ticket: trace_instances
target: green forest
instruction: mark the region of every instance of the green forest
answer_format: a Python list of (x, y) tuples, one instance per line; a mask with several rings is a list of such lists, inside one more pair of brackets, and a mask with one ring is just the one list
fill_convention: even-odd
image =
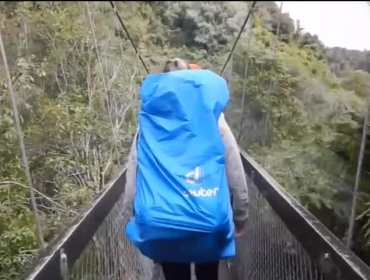
[[(23, 166), (2, 59), (0, 68), (0, 279), (20, 279), (33, 264), (43, 247), (51, 242), (105, 186), (124, 167), (129, 147), (136, 128), (139, 105), (138, 90), (146, 74), (113, 12), (109, 2), (5, 1), (0, 3), (1, 30), (14, 87), (37, 204), (42, 227), (39, 235), (31, 205), (29, 189)], [(231, 101), (226, 113), (227, 119), (240, 146), (250, 154), (294, 197), (299, 201), (345, 243), (346, 239), (363, 123), (367, 112), (366, 98), (370, 93), (370, 52), (353, 51), (340, 48), (327, 48), (316, 35), (307, 33), (273, 2), (258, 2), (249, 22), (245, 29), (225, 73), (231, 93)], [(224, 63), (248, 11), (250, 2), (223, 1), (217, 2), (154, 2), (116, 2), (117, 8), (144, 60), (152, 72), (159, 72), (168, 58), (180, 57), (218, 73)], [(370, 144), (366, 148), (362, 170), (352, 250), (370, 265)], [(370, 134), (369, 128), (366, 137), (369, 144)]]

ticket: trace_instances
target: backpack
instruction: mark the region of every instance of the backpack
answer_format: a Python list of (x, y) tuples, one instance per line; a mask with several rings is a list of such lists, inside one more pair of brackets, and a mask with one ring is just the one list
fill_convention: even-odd
[(134, 202), (134, 216), (126, 226), (126, 233), (130, 241), (146, 256), (156, 261), (187, 262), (207, 262), (235, 256), (234, 227), (225, 164), (225, 150), (218, 127), (218, 118), (225, 109), (229, 100), (229, 92), (226, 82), (223, 78), (209, 70), (182, 70), (166, 73), (149, 75), (143, 83), (140, 91), (142, 103), (139, 118), (139, 129), (137, 145), (138, 166), (136, 192)]

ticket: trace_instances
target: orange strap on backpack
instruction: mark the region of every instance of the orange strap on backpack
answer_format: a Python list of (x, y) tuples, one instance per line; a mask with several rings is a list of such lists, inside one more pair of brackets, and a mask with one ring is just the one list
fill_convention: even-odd
[(192, 70), (201, 70), (201, 67), (197, 64), (188, 64), (189, 68)]

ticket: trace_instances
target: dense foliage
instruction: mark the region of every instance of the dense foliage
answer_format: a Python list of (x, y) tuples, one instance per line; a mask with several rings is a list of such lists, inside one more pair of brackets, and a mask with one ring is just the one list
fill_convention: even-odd
[[(344, 241), (346, 237), (356, 168), (359, 152), (362, 127), (366, 110), (365, 99), (370, 93), (370, 74), (345, 61), (347, 71), (332, 72), (329, 61), (333, 58), (326, 56), (327, 50), (317, 37), (302, 32), (300, 28), (279, 28), (279, 22), (284, 22), (286, 26), (295, 26), (288, 15), (280, 14), (283, 20), (271, 25), (271, 18), (264, 16), (267, 10), (277, 11), (277, 7), (271, 8), (272, 2), (260, 2), (258, 11), (255, 15), (252, 28), (252, 36), (243, 39), (234, 58), (233, 71), (235, 79), (232, 84), (233, 92), (233, 101), (227, 119), (233, 126), (242, 146), (252, 154), (287, 191), (295, 197)], [(359, 213), (353, 249), (370, 263), (369, 246), (370, 233), (368, 204), (370, 190), (369, 185), (370, 148), (367, 144), (362, 173)], [(369, 72), (370, 68), (363, 68)], [(370, 135), (368, 130), (367, 140)]]
[[(138, 88), (145, 74), (126, 37), (113, 15), (108, 2), (1, 2), (0, 7), (1, 16), (4, 20), (3, 34), (20, 112), (33, 181), (37, 191), (37, 202), (42, 221), (45, 240), (48, 244), (80, 210), (93, 199), (124, 164), (131, 138), (135, 130), (138, 105)], [(362, 59), (357, 60), (348, 55), (344, 60), (332, 50), (327, 50), (315, 35), (301, 32), (287, 14), (281, 14), (274, 2), (258, 2), (252, 21), (242, 37), (227, 71), (227, 76), (233, 97), (226, 116), (241, 146), (250, 152), (286, 190), (307, 207), (339, 237), (345, 240), (362, 124), (365, 110), (365, 99), (369, 92), (370, 70)], [(158, 71), (168, 57), (182, 57), (218, 72), (248, 10), (245, 2), (157, 2), (117, 2), (117, 6), (142, 55), (153, 72)], [(30, 205), (28, 189), (20, 158), (20, 149), (15, 131), (3, 68), (1, 63), (0, 93), (0, 279), (18, 279), (39, 252), (36, 229)], [(370, 257), (370, 193), (369, 184), (370, 148), (368, 144), (365, 157), (354, 249), (365, 259)], [(338, 73), (336, 65), (344, 65)]]

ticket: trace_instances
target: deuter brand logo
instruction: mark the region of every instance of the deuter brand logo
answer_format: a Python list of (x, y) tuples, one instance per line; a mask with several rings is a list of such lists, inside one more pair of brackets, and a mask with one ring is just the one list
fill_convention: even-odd
[(187, 182), (190, 184), (200, 184), (202, 181), (202, 172), (203, 174), (201, 167), (198, 166), (193, 170), (189, 172), (185, 175), (186, 179), (186, 183)]
[[(196, 197), (207, 197), (216, 196), (219, 190), (219, 188), (218, 187), (212, 188), (205, 188), (201, 187), (197, 190), (189, 190), (184, 193), (185, 197), (193, 196)], [(202, 178), (204, 174), (203, 170), (202, 168), (198, 166), (193, 170), (189, 172), (185, 175), (186, 181), (188, 183), (194, 185), (200, 185), (202, 182)]]
[(200, 197), (207, 197), (216, 196), (219, 190), (219, 188), (217, 187), (215, 188), (211, 188), (207, 189), (201, 188), (198, 190), (190, 190), (185, 192), (185, 196), (187, 197), (191, 196)]

